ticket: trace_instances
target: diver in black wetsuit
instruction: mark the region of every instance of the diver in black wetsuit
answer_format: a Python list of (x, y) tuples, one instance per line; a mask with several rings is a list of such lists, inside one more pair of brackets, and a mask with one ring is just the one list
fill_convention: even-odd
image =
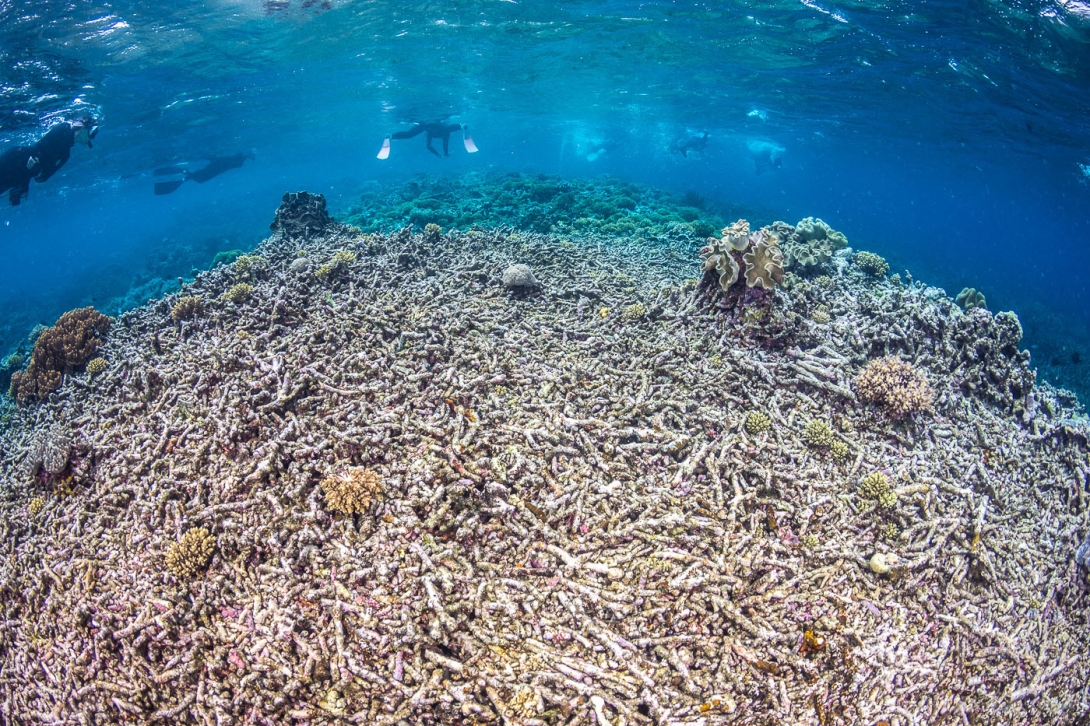
[(441, 156), (432, 145), (433, 139), (440, 138), (442, 142), (443, 152), (442, 156), (450, 156), (449, 149), (449, 141), (451, 133), (459, 130), (463, 131), (463, 142), (468, 153), (475, 153), (477, 148), (469, 134), (468, 126), (461, 124), (447, 124), (441, 120), (430, 122), (417, 122), (407, 131), (393, 133), (385, 138), (378, 156), (379, 159), (386, 159), (389, 155), (391, 139), (405, 139), (414, 137), (422, 133), (426, 134), (426, 149), (438, 157)]
[(683, 138), (676, 139), (670, 147), (671, 151), (679, 153), (688, 159), (690, 151), (702, 151), (706, 146), (709, 136), (706, 131), (699, 135), (695, 134), (691, 134)]
[(92, 117), (84, 117), (78, 120), (56, 124), (33, 146), (15, 146), (0, 156), (0, 193), (8, 190), (10, 206), (17, 206), (28, 195), (30, 179), (43, 183), (56, 173), (69, 159), (72, 146), (79, 141), (91, 148), (91, 142), (99, 130)]
[(157, 179), (154, 188), (154, 194), (163, 195), (171, 193), (187, 180), (192, 180), (202, 184), (229, 170), (241, 168), (246, 160), (255, 158), (255, 152), (251, 151), (246, 153), (240, 153), (224, 157), (215, 157), (208, 159), (206, 165), (194, 171), (190, 171), (185, 163), (154, 169), (154, 175)]

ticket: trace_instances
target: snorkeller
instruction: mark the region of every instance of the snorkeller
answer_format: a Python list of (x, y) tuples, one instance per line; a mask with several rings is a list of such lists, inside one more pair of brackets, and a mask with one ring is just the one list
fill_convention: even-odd
[(248, 152), (222, 157), (215, 157), (208, 159), (205, 165), (191, 172), (189, 163), (182, 163), (155, 169), (153, 173), (156, 179), (154, 190), (155, 195), (164, 195), (173, 192), (186, 181), (192, 180), (198, 183), (202, 184), (229, 170), (241, 168), (246, 160), (255, 158), (255, 151)]
[(785, 148), (775, 143), (764, 140), (751, 139), (746, 142), (747, 150), (755, 165), (755, 174), (760, 175), (766, 171), (782, 169), (782, 158)]
[(672, 152), (679, 153), (688, 159), (690, 151), (703, 151), (707, 144), (710, 135), (705, 131), (698, 135), (694, 133), (682, 138), (676, 139), (668, 149)]
[(426, 149), (437, 157), (441, 156), (432, 145), (432, 141), (437, 138), (442, 140), (443, 156), (450, 156), (449, 149), (449, 141), (451, 133), (462, 130), (464, 147), (468, 153), (476, 153), (478, 149), (469, 133), (469, 126), (461, 124), (446, 124), (444, 119), (430, 122), (415, 122), (410, 130), (392, 133), (386, 137), (376, 158), (384, 160), (389, 157), (391, 139), (405, 139), (414, 137), (424, 133), (426, 137)]
[(16, 146), (0, 155), (0, 193), (8, 190), (10, 206), (17, 206), (28, 196), (30, 179), (42, 183), (54, 175), (70, 158), (71, 149), (76, 142), (92, 147), (92, 140), (99, 131), (94, 118), (86, 116), (71, 122), (62, 122), (51, 127), (43, 137), (32, 146)]

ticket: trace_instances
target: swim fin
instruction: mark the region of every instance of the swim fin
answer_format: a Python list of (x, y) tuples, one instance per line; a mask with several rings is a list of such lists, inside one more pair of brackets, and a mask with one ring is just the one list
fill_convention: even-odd
[(154, 195), (165, 195), (174, 191), (184, 183), (184, 179), (182, 180), (174, 180), (163, 182), (157, 182), (154, 186)]
[(463, 141), (465, 148), (468, 153), (476, 153), (478, 149), (473, 140), (469, 132), (468, 127), (463, 127)]
[(377, 155), (378, 160), (384, 160), (389, 157), (391, 144), (390, 143), (390, 136), (385, 137), (380, 150)]
[(183, 163), (164, 167), (156, 168), (153, 173), (154, 176), (162, 176), (180, 174), (184, 173), (188, 169), (188, 164)]

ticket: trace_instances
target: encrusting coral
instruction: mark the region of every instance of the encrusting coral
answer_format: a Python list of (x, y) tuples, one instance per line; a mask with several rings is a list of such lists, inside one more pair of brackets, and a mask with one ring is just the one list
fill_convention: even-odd
[(365, 512), (375, 498), (384, 491), (384, 485), (377, 473), (369, 469), (354, 467), (325, 478), (321, 483), (329, 509), (345, 514), (353, 514)]
[(109, 329), (112, 319), (95, 311), (93, 307), (86, 307), (67, 312), (61, 316), (55, 325), (42, 331), (35, 341), (30, 363), (24, 372), (12, 374), (11, 390), (20, 404), (25, 404), (35, 398), (40, 399), (59, 388), (65, 375), (86, 364), (96, 353)]
[(887, 357), (870, 361), (855, 380), (855, 386), (861, 400), (876, 403), (898, 417), (913, 413), (925, 411), (930, 408), (933, 398), (933, 393), (925, 376), (913, 366), (897, 358)]
[(215, 545), (215, 540), (207, 529), (203, 527), (188, 530), (179, 542), (175, 543), (166, 554), (165, 559), (168, 569), (180, 580), (188, 580), (193, 578), (205, 569), (211, 559)]
[(172, 319), (179, 322), (192, 319), (201, 315), (204, 311), (204, 306), (202, 298), (198, 296), (185, 296), (178, 299), (172, 309), (171, 314)]

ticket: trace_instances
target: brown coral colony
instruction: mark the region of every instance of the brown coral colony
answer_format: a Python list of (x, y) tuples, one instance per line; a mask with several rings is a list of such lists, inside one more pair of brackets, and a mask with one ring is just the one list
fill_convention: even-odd
[(709, 244), (701, 249), (704, 272), (716, 270), (721, 289), (725, 292), (738, 280), (741, 267), (736, 252), (742, 252), (741, 260), (745, 267), (746, 287), (769, 289), (782, 282), (784, 271), (784, 258), (779, 246), (778, 236), (768, 226), (754, 233), (749, 233), (749, 223), (745, 220), (739, 220), (722, 230), (722, 237), (718, 240), (709, 237)]
[(95, 355), (110, 327), (111, 319), (95, 311), (93, 307), (85, 307), (65, 313), (53, 327), (45, 329), (39, 336), (35, 343), (30, 363), (25, 371), (12, 375), (11, 390), (19, 404), (25, 404), (36, 398), (41, 399), (59, 388), (64, 376), (87, 364)]
[(910, 364), (893, 357), (888, 357), (871, 361), (860, 373), (855, 382), (857, 390), (862, 400), (879, 404), (895, 416), (901, 416), (924, 411), (930, 408), (933, 398), (933, 393), (925, 376)]

